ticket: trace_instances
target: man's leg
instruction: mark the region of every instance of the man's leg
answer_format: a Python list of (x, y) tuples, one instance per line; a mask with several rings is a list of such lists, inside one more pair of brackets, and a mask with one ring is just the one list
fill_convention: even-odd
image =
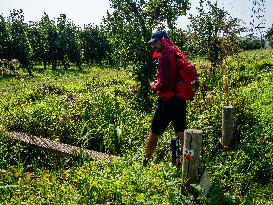
[(145, 156), (147, 159), (151, 159), (155, 150), (159, 136), (159, 135), (154, 134), (152, 131), (150, 131), (148, 136), (146, 145)]
[(150, 132), (149, 133), (147, 140), (146, 148), (145, 153), (144, 165), (146, 165), (149, 160), (150, 159), (151, 159), (155, 150), (159, 136), (161, 136), (164, 132), (168, 125), (170, 121), (170, 117), (168, 115), (168, 110), (165, 109), (166, 106), (165, 105), (167, 102), (162, 99), (159, 99), (158, 101), (158, 105), (155, 112), (152, 122), (152, 127)]
[(177, 99), (175, 100), (173, 107), (174, 107), (174, 111), (172, 120), (173, 124), (176, 134), (176, 135), (179, 139), (180, 142), (181, 152), (183, 152), (184, 138), (184, 131), (187, 127), (186, 118), (186, 103), (185, 101), (181, 101)]
[(184, 138), (184, 132), (177, 132), (176, 135), (179, 139), (180, 146), (181, 150), (181, 154), (183, 152)]

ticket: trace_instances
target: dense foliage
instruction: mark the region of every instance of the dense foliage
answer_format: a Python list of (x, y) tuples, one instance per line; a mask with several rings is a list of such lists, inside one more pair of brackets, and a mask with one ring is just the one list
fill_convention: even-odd
[(15, 10), (15, 9), (10, 12), (10, 16), (6, 18), (0, 14), (0, 59), (5, 59), (9, 60), (17, 58), (23, 67), (28, 69), (30, 75), (33, 66), (43, 64), (45, 70), (49, 64), (52, 69), (56, 69), (59, 64), (65, 69), (69, 68), (70, 64), (75, 65), (80, 69), (81, 69), (83, 63), (100, 63), (107, 58), (108, 62), (111, 58), (110, 54), (111, 50), (110, 44), (103, 33), (102, 29), (96, 26), (89, 25), (82, 29), (69, 20), (65, 14), (61, 14), (57, 21), (53, 20), (45, 13), (38, 22), (34, 22), (30, 21), (28, 24), (24, 22), (24, 15), (22, 10)]
[[(32, 204), (53, 202), (63, 204), (68, 202), (75, 203), (106, 203), (175, 204), (263, 204), (270, 203), (272, 199), (272, 178), (273, 174), (272, 163), (273, 148), (271, 119), (273, 115), (271, 107), (272, 103), (272, 50), (242, 53), (225, 61), (229, 69), (228, 94), (223, 88), (223, 68), (217, 68), (213, 82), (207, 74), (206, 62), (195, 59), (200, 77), (202, 87), (193, 101), (188, 103), (188, 116), (189, 128), (201, 129), (204, 133), (203, 140), (201, 165), (199, 170), (201, 175), (206, 167), (211, 177), (212, 187), (208, 196), (204, 195), (200, 186), (195, 186), (196, 194), (180, 193), (180, 189), (183, 184), (180, 180), (181, 172), (170, 164), (170, 141), (173, 131), (170, 127), (160, 140), (153, 163), (146, 168), (141, 165), (146, 134), (149, 130), (152, 114), (148, 112), (143, 112), (136, 102), (136, 82), (131, 78), (132, 72), (120, 70), (94, 68), (81, 72), (74, 70), (60, 70), (35, 73), (36, 78), (1, 78), (0, 125), (1, 133), (0, 148), (0, 194), (1, 200), (5, 202), (23, 202)], [(8, 139), (8, 130), (21, 131), (96, 150), (109, 152), (122, 157), (109, 163), (89, 161), (86, 157), (63, 158)], [(223, 152), (219, 144), (221, 133), (221, 107), (228, 102), (233, 105), (236, 111), (236, 119), (235, 134), (238, 140), (237, 146), (231, 151)]]
[[(63, 14), (56, 20), (52, 20), (45, 12), (40, 21), (25, 23), (23, 10), (13, 10), (7, 18), (0, 15), (0, 183), (0, 204), (216, 204), (272, 204), (273, 192), (273, 140), (272, 105), (273, 49), (238, 52), (244, 50), (261, 48), (263, 42), (255, 37), (239, 38), (238, 20), (230, 16), (227, 12), (208, 1), (201, 0), (197, 15), (191, 17), (191, 31), (187, 32), (177, 28), (175, 22), (178, 16), (184, 15), (189, 7), (189, 1), (174, 0), (170, 1), (158, 0), (154, 1), (136, 0), (111, 0), (112, 13), (107, 13), (103, 26), (85, 25), (84, 29), (77, 26)], [(170, 125), (159, 141), (153, 161), (147, 166), (142, 166), (146, 136), (150, 128), (153, 113), (149, 112), (156, 107), (156, 94), (149, 91), (149, 82), (153, 77), (156, 68), (151, 59), (152, 51), (147, 44), (153, 29), (167, 29), (170, 37), (189, 57), (197, 67), (200, 83), (200, 87), (194, 99), (187, 104), (187, 114), (188, 128), (203, 130), (202, 155), (199, 170), (200, 178), (206, 169), (210, 176), (211, 187), (209, 194), (205, 195), (203, 187), (199, 183), (192, 185), (192, 191), (186, 191), (181, 180), (181, 170), (171, 164), (171, 137), (175, 134)], [(18, 131), (93, 150), (112, 154), (118, 157), (109, 162), (101, 161), (93, 161), (87, 156), (60, 156), (47, 150), (41, 150), (10, 138), (10, 131)], [(222, 106), (233, 105), (235, 109), (235, 127), (234, 134), (237, 140), (232, 150), (223, 150), (220, 142)], [(267, 38), (272, 40), (272, 28), (267, 33)], [(106, 64), (116, 65), (107, 68)], [(142, 109), (153, 106), (150, 110)]]
[(200, 1), (200, 4), (198, 8), (198, 12), (196, 16), (190, 15), (190, 25), (188, 26), (190, 30), (189, 46), (192, 50), (192, 52), (206, 57), (211, 63), (212, 67), (216, 67), (225, 57), (239, 51), (238, 43), (237, 43), (241, 29), (239, 25), (239, 20), (232, 17), (229, 13), (222, 9), (218, 7), (217, 2), (213, 4), (209, 1)]
[[(32, 48), (29, 41), (27, 34), (27, 28), (24, 22), (24, 18), (23, 11), (21, 10), (12, 10), (9, 17), (10, 25), (6, 26), (5, 27), (6, 34), (1, 34), (5, 36), (11, 36), (9, 37), (11, 38), (6, 38), (4, 37), (2, 40), (7, 43), (3, 43), (9, 46), (4, 48), (2, 52), (4, 56), (8, 56), (11, 59), (18, 59), (19, 61), (24, 67), (29, 68), (31, 58), (32, 54)], [(28, 70), (30, 74), (30, 69), (28, 69)]]
[(82, 44), (84, 60), (86, 62), (90, 65), (93, 63), (101, 63), (106, 60), (109, 64), (113, 64), (111, 52), (112, 52), (112, 47), (108, 41), (106, 37), (106, 35), (104, 31), (97, 26), (87, 25), (81, 33), (80, 36), (81, 41), (82, 39)]
[(239, 47), (243, 50), (252, 50), (257, 49), (264, 48), (265, 42), (263, 39), (258, 38), (254, 36), (248, 36), (244, 37), (241, 37), (238, 42)]

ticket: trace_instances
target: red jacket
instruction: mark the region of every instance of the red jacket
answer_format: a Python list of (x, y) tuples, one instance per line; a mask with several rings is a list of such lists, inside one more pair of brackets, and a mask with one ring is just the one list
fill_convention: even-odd
[(152, 90), (156, 91), (159, 97), (161, 97), (165, 100), (169, 99), (175, 95), (174, 93), (174, 89), (176, 84), (177, 76), (176, 71), (177, 73), (177, 60), (175, 56), (174, 52), (170, 52), (165, 49), (164, 49), (159, 58), (158, 63), (156, 78), (156, 80), (150, 84)]
[(162, 37), (161, 42), (164, 48), (161, 54), (156, 52), (155, 51), (152, 58), (159, 57), (159, 60), (157, 70), (156, 80), (150, 84), (152, 90), (156, 91), (159, 97), (161, 97), (165, 100), (169, 99), (176, 94), (174, 92), (177, 79), (177, 57), (179, 57), (183, 63), (184, 63), (188, 64), (186, 55), (177, 48), (169, 38)]

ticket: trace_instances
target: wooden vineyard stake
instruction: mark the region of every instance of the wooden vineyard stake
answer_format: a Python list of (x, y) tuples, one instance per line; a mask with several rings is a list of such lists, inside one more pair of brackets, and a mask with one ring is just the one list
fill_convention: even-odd
[(198, 169), (199, 165), (201, 148), (202, 142), (202, 131), (198, 130), (190, 129), (188, 129), (184, 131), (184, 138), (183, 157), (182, 174), (182, 178), (184, 182), (187, 182), (187, 184), (196, 183), (198, 180)]
[(233, 106), (223, 106), (222, 111), (222, 138), (221, 142), (225, 150), (226, 149), (233, 147), (235, 144), (235, 139), (233, 134), (234, 124), (234, 110)]

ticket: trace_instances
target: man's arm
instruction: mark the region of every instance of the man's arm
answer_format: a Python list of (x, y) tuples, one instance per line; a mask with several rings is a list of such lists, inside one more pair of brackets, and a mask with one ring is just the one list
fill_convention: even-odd
[(169, 60), (168, 55), (164, 54), (163, 54), (159, 60), (159, 65), (158, 69), (157, 80), (153, 82), (150, 84), (152, 89), (155, 91), (164, 91), (169, 89), (169, 82), (170, 68), (171, 64)]

